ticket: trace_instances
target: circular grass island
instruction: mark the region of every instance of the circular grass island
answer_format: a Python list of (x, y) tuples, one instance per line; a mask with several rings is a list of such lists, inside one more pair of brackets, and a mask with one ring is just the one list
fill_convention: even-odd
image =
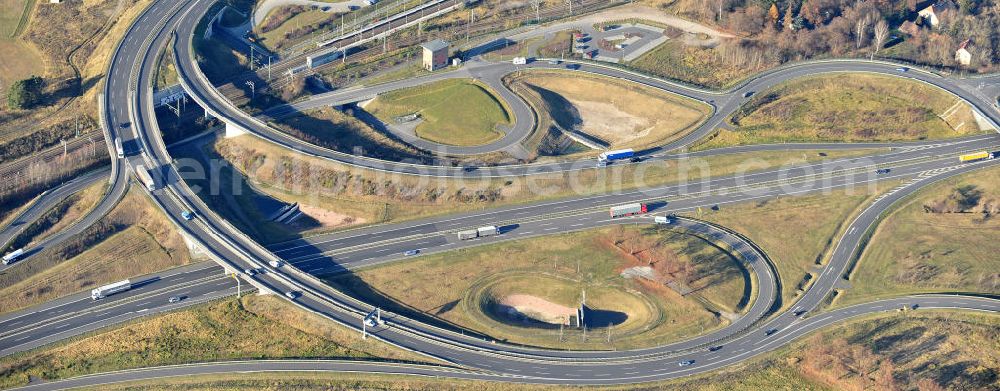
[(381, 95), (366, 105), (365, 109), (386, 123), (403, 128), (411, 128), (416, 137), (439, 144), (466, 147), (486, 145), (502, 138), (505, 134), (501, 128), (512, 124), (510, 110), (504, 105), (491, 88), (479, 82), (469, 79), (449, 79), (424, 85), (392, 91)]
[(497, 243), (428, 255), (325, 278), (331, 285), (360, 299), (393, 312), (503, 342), (549, 348), (582, 350), (625, 349), (656, 346), (689, 338), (727, 325), (749, 307), (754, 289), (741, 260), (720, 245), (682, 229), (651, 226), (615, 226)]

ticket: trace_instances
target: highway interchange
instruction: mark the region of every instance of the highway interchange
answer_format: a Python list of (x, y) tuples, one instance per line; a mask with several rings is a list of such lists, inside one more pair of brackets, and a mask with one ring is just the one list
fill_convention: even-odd
[[(894, 147), (891, 152), (694, 181), (683, 185), (669, 185), (534, 203), (397, 224), (386, 224), (263, 247), (214, 214), (182, 181), (160, 137), (152, 108), (151, 75), (158, 54), (176, 30), (173, 50), (181, 80), (189, 94), (215, 116), (267, 140), (307, 154), (373, 169), (430, 176), (507, 176), (594, 169), (592, 160), (500, 167), (461, 168), (380, 161), (343, 154), (292, 139), (229, 104), (199, 72), (187, 45), (196, 23), (214, 2), (201, 0), (155, 1), (131, 27), (112, 59), (101, 112), (108, 141), (121, 136), (130, 152), (126, 159), (114, 159), (110, 201), (124, 193), (128, 172), (139, 164), (158, 168), (166, 186), (149, 194), (186, 236), (231, 271), (262, 267), (267, 273), (240, 277), (266, 292), (300, 292), (295, 305), (354, 328), (371, 308), (325, 285), (312, 275), (398, 260), (402, 251), (415, 248), (431, 253), (468, 246), (612, 224), (606, 217), (607, 206), (642, 200), (656, 205), (655, 214), (682, 212), (716, 205), (857, 186), (890, 179), (904, 179), (906, 184), (871, 204), (847, 225), (823, 271), (794, 306), (808, 312), (818, 307), (842, 278), (864, 235), (895, 202), (936, 181), (992, 165), (998, 161), (958, 164), (957, 153), (1000, 148), (1000, 140), (995, 135), (929, 142), (860, 145), (874, 148)], [(780, 347), (797, 337), (851, 317), (910, 306), (998, 311), (1000, 305), (995, 299), (950, 295), (913, 296), (859, 305), (806, 317), (777, 312), (773, 302), (781, 288), (767, 272), (763, 258), (752, 269), (763, 277), (757, 299), (747, 314), (729, 327), (669, 345), (630, 351), (556, 351), (508, 345), (388, 313), (388, 325), (374, 331), (377, 337), (402, 348), (432, 356), (466, 369), (452, 369), (379, 363), (292, 361), (221, 363), (127, 371), (34, 386), (39, 389), (73, 385), (96, 385), (131, 379), (238, 371), (323, 369), (410, 374), (554, 384), (616, 384), (661, 380), (711, 371)], [(108, 325), (100, 316), (113, 316), (114, 322), (143, 315), (142, 304), (163, 312), (162, 298), (183, 290), (197, 302), (233, 293), (233, 280), (224, 276), (219, 266), (200, 265), (187, 272), (162, 278), (96, 308), (75, 296), (0, 318), (0, 323), (16, 330), (0, 335), (0, 355), (25, 350), (71, 335), (71, 330), (91, 330)], [(714, 114), (696, 131), (676, 142), (646, 153), (649, 158), (644, 164), (735, 151), (858, 148), (858, 144), (757, 146), (689, 154), (672, 152), (706, 136), (742, 103), (743, 92), (763, 90), (794, 77), (833, 72), (858, 71), (900, 75), (895, 65), (874, 62), (834, 61), (790, 66), (759, 75), (733, 90), (724, 93), (699, 90), (613, 68), (583, 62), (578, 70), (626, 79), (697, 99), (714, 106)], [(996, 124), (1000, 114), (961, 79), (946, 78), (913, 69), (903, 76), (937, 85), (961, 97)], [(393, 89), (479, 72), (482, 80), (495, 80), (518, 69), (510, 65), (475, 62), (465, 70), (394, 83)], [(357, 100), (388, 89), (383, 86), (321, 95), (297, 105), (296, 110)], [(486, 224), (514, 227), (492, 239), (458, 242), (452, 232)], [(189, 209), (200, 218), (183, 222), (178, 215)], [(276, 269), (266, 263), (281, 258), (292, 264)], [(875, 168), (891, 168), (889, 175), (874, 175)], [(12, 322), (27, 320), (37, 326), (26, 328)], [(105, 214), (116, 202), (101, 202)], [(539, 61), (530, 67), (561, 66)], [(679, 367), (677, 362), (695, 360), (691, 366)], [(704, 348), (718, 344), (724, 348), (710, 352)], [(515, 115), (523, 127), (525, 115)]]

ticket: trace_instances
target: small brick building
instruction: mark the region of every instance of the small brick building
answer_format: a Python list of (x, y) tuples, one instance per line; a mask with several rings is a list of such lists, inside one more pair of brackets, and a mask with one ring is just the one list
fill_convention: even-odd
[(448, 42), (438, 39), (433, 41), (422, 44), (423, 52), (423, 67), (429, 71), (434, 71), (448, 66), (449, 48)]

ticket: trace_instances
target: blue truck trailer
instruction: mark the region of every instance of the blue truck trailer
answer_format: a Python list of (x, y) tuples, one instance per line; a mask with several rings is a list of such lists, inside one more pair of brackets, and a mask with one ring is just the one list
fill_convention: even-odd
[(608, 151), (601, 153), (598, 157), (598, 166), (605, 166), (612, 161), (632, 158), (635, 154), (633, 149), (622, 149), (620, 150), (616, 150)]

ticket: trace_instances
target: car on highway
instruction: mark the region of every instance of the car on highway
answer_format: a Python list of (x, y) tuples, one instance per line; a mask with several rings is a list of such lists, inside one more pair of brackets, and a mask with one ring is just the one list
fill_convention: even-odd
[(631, 158), (628, 160), (632, 163), (637, 163), (642, 161), (644, 159), (641, 157), (636, 156)]
[(129, 121), (124, 123), (123, 123), (119, 126), (123, 129), (127, 129), (130, 125)]
[(713, 352), (721, 350), (724, 347), (721, 345), (717, 345), (719, 346), (714, 346), (710, 347), (707, 349), (709, 352)]
[(806, 313), (807, 311), (800, 309), (802, 308), (797, 308), (792, 311), (793, 316), (800, 317)]
[(257, 274), (257, 270), (253, 268), (248, 268), (244, 270), (244, 274), (248, 275), (249, 276), (253, 276)]
[(298, 292), (294, 291), (287, 291), (286, 293), (285, 291), (285, 296), (290, 299), (296, 299), (300, 295)]
[(765, 336), (770, 336), (778, 332), (778, 330), (776, 329), (770, 329), (766, 331), (765, 332)]
[(895, 69), (900, 72), (907, 72), (909, 69), (906, 67), (899, 67)]
[(691, 365), (695, 363), (695, 360), (687, 360), (679, 363), (678, 362), (678, 366), (683, 367)]
[(876, 174), (880, 175), (889, 173), (892, 170), (888, 168), (883, 168), (881, 169), (876, 170)]
[(194, 213), (190, 211), (183, 211), (181, 214), (181, 216), (184, 220), (189, 221), (194, 219)]
[(274, 267), (275, 268), (280, 268), (284, 264), (282, 261), (278, 260), (271, 260), (273, 261), (269, 261), (270, 266)]
[(577, 70), (581, 68), (582, 67), (578, 64), (568, 64), (567, 63), (566, 68), (572, 70)]
[(745, 98), (748, 98), (754, 95), (755, 92), (753, 91), (748, 91), (743, 94), (744, 99)]
[(168, 299), (168, 303), (176, 303), (182, 300), (180, 296), (173, 296)]
[(413, 256), (418, 254), (420, 250), (416, 249), (412, 249), (414, 250), (408, 250), (403, 253), (404, 256)]
[(364, 322), (367, 327), (375, 327), (377, 326), (376, 319), (372, 317), (366, 317), (364, 320)]

